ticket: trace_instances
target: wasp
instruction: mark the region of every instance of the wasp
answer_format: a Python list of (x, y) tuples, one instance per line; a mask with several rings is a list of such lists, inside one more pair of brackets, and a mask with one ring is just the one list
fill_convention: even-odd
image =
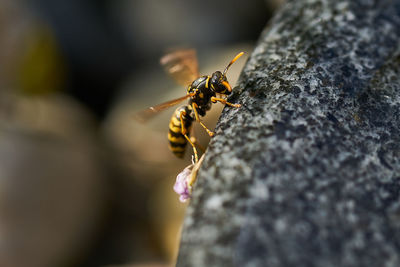
[(195, 49), (187, 49), (183, 50), (177, 50), (162, 57), (160, 62), (167, 72), (175, 80), (180, 84), (188, 88), (185, 96), (165, 102), (155, 106), (150, 107), (138, 113), (135, 117), (140, 121), (145, 121), (152, 117), (159, 112), (188, 99), (188, 103), (177, 108), (170, 119), (168, 135), (169, 144), (169, 148), (178, 158), (183, 158), (187, 142), (192, 146), (196, 164), (198, 161), (198, 153), (196, 148), (195, 141), (189, 138), (191, 126), (194, 121), (198, 122), (206, 131), (211, 137), (215, 134), (205, 126), (200, 117), (205, 116), (206, 112), (211, 108), (211, 104), (218, 102), (236, 108), (242, 105), (230, 103), (226, 100), (226, 96), (230, 95), (232, 91), (232, 87), (227, 80), (226, 73), (231, 65), (245, 53), (243, 52), (238, 53), (229, 63), (223, 72), (216, 71), (211, 75), (200, 76), (198, 69), (198, 63)]

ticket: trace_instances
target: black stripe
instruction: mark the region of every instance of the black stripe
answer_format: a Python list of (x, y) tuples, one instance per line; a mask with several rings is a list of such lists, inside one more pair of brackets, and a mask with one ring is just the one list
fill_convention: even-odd
[(183, 143), (177, 143), (169, 141), (171, 146), (174, 147), (180, 147), (184, 148), (186, 146), (187, 142)]
[(191, 120), (189, 121), (190, 120), (186, 121), (184, 126), (189, 130), (192, 124), (192, 121)]
[(181, 131), (178, 132), (180, 133), (177, 133), (173, 131), (170, 129), (169, 130), (170, 135), (177, 138), (181, 137), (185, 138), (184, 137), (181, 133)]

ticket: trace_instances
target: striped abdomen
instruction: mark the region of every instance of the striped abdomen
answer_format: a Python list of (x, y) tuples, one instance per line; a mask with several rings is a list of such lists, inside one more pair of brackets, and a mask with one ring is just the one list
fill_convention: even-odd
[(188, 106), (183, 106), (178, 108), (177, 108), (171, 118), (169, 125), (169, 130), (168, 134), (169, 146), (170, 149), (177, 157), (182, 158), (184, 155), (187, 142), (186, 138), (182, 133), (182, 128), (180, 116), (181, 112), (184, 111), (186, 112), (186, 116), (183, 116), (183, 120), (184, 126), (187, 130), (186, 136), (189, 136), (189, 134), (193, 119), (190, 116), (191, 111)]

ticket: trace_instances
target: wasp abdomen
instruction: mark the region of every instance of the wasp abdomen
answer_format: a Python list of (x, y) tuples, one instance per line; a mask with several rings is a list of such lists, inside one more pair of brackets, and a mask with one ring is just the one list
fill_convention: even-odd
[(170, 150), (178, 157), (181, 158), (184, 156), (187, 140), (182, 133), (181, 113), (183, 112), (182, 120), (184, 124), (183, 126), (186, 130), (186, 135), (189, 136), (190, 129), (192, 125), (193, 120), (190, 115), (191, 111), (188, 106), (183, 106), (178, 108), (177, 108), (171, 118), (169, 125), (169, 130), (168, 134), (169, 146)]

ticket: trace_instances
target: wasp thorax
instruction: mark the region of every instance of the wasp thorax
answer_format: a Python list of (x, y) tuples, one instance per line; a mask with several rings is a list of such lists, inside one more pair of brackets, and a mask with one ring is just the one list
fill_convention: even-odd
[(210, 80), (211, 86), (212, 89), (217, 93), (229, 95), (231, 93), (232, 89), (226, 78), (220, 71), (217, 71), (213, 73)]

